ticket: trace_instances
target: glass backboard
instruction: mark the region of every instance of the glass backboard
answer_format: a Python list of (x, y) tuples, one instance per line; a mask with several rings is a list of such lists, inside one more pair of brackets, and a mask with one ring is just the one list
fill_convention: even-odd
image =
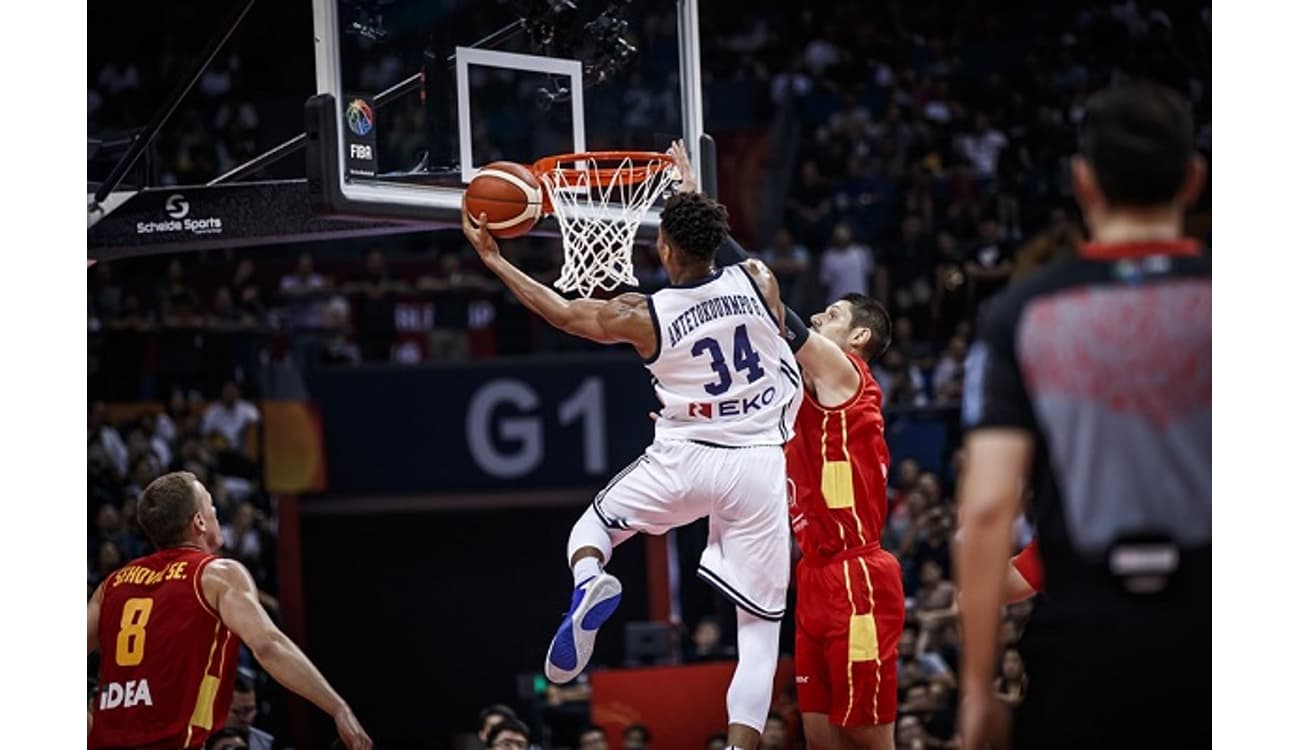
[[(601, 150), (665, 150), (675, 137), (698, 145), (701, 128), (696, 0), (314, 0), (318, 93), (331, 95), (336, 138), (321, 138), (321, 157), (336, 159), (336, 168), (321, 171), (339, 201), (338, 213), (415, 218), (457, 224), (463, 188), (482, 165), (501, 159), (529, 164), (551, 154)], [(652, 211), (645, 224), (657, 227), (657, 211)], [(688, 146), (698, 165), (698, 147)]]

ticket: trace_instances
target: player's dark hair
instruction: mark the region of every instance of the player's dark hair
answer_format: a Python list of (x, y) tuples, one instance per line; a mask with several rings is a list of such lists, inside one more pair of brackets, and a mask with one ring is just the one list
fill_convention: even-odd
[(660, 228), (674, 247), (693, 260), (702, 261), (713, 261), (715, 252), (725, 237), (728, 226), (728, 212), (724, 206), (701, 193), (680, 193), (667, 199), (661, 215)]
[(647, 726), (640, 724), (632, 724), (625, 728), (623, 735), (625, 739), (630, 734), (634, 732), (639, 732), (645, 741), (649, 742), (652, 738)]
[(849, 293), (842, 296), (841, 300), (848, 302), (852, 312), (851, 327), (867, 327), (873, 334), (860, 353), (864, 360), (869, 362), (884, 352), (888, 347), (892, 338), (892, 321), (885, 307), (878, 301), (859, 293)]
[(780, 714), (772, 710), (767, 717), (767, 721), (777, 720), (783, 727), (787, 726), (786, 719)]
[(237, 674), (234, 686), (234, 692), (243, 693), (250, 693), (254, 692), (254, 687), (253, 682), (242, 674)]
[(1190, 108), (1184, 98), (1167, 87), (1155, 83), (1143, 82), (1126, 84), (1095, 93), (1087, 102), (1080, 132), (1080, 152), (1095, 172), (1101, 191), (1111, 205), (1142, 208), (1168, 204), (1173, 200), (1186, 179), (1189, 163), (1194, 153), (1194, 124)]
[(583, 737), (594, 732), (599, 733), (602, 738), (608, 737), (606, 731), (603, 727), (596, 725), (591, 725), (581, 730), (578, 735), (579, 740), (581, 741)]
[(506, 716), (501, 721), (494, 725), (487, 735), (485, 744), (490, 747), (503, 732), (510, 731), (523, 735), (526, 740), (531, 740), (531, 733), (527, 725), (516, 718)]
[(155, 547), (160, 549), (177, 545), (185, 540), (185, 533), (194, 515), (199, 509), (199, 497), (196, 486), (198, 478), (188, 470), (169, 473), (154, 479), (141, 494), (137, 508), (137, 521)]

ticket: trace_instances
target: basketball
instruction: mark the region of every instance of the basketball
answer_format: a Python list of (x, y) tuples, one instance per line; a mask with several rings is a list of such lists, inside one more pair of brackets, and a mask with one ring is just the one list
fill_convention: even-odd
[(541, 186), (528, 168), (515, 162), (498, 161), (486, 165), (471, 181), (466, 192), (465, 204), (472, 221), (476, 221), (481, 214), (486, 214), (487, 219), (486, 226), (490, 233), (497, 238), (514, 238), (528, 233), (542, 216), (542, 191)]

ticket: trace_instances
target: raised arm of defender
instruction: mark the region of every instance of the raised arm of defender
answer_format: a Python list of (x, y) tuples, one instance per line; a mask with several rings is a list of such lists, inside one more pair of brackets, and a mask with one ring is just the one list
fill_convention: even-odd
[(655, 349), (655, 332), (644, 294), (628, 293), (609, 300), (579, 299), (569, 301), (544, 284), (538, 282), (514, 266), (501, 255), (498, 244), (486, 228), (485, 215), (478, 217), (477, 225), (462, 210), (462, 227), (464, 233), (489, 270), (499, 277), (524, 305), (555, 327), (573, 335), (604, 344), (631, 343), (642, 357), (651, 357)]
[[(840, 404), (853, 396), (860, 384), (860, 376), (845, 352), (835, 343), (813, 331), (801, 330), (792, 335), (786, 329), (804, 329), (804, 324), (795, 313), (782, 303), (779, 296), (779, 286), (774, 277), (764, 264), (750, 257), (729, 235), (718, 250), (717, 261), (720, 266), (742, 263), (745, 269), (758, 283), (770, 308), (777, 312), (777, 318), (803, 372), (805, 381), (823, 404)], [(697, 181), (682, 142), (676, 141), (670, 147), (669, 152), (681, 177), (678, 189), (687, 192), (697, 190)]]

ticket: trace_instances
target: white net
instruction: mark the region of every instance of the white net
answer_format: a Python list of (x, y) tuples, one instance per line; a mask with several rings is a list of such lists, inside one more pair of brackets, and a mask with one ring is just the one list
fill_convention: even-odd
[(589, 297), (597, 289), (612, 290), (623, 284), (638, 286), (633, 270), (632, 248), (637, 229), (650, 207), (676, 177), (669, 157), (617, 157), (612, 159), (586, 154), (556, 164), (553, 168), (539, 171), (537, 177), (548, 192), (555, 216), (559, 223), (564, 251), (564, 261), (555, 287), (562, 291), (576, 291), (581, 297)]

